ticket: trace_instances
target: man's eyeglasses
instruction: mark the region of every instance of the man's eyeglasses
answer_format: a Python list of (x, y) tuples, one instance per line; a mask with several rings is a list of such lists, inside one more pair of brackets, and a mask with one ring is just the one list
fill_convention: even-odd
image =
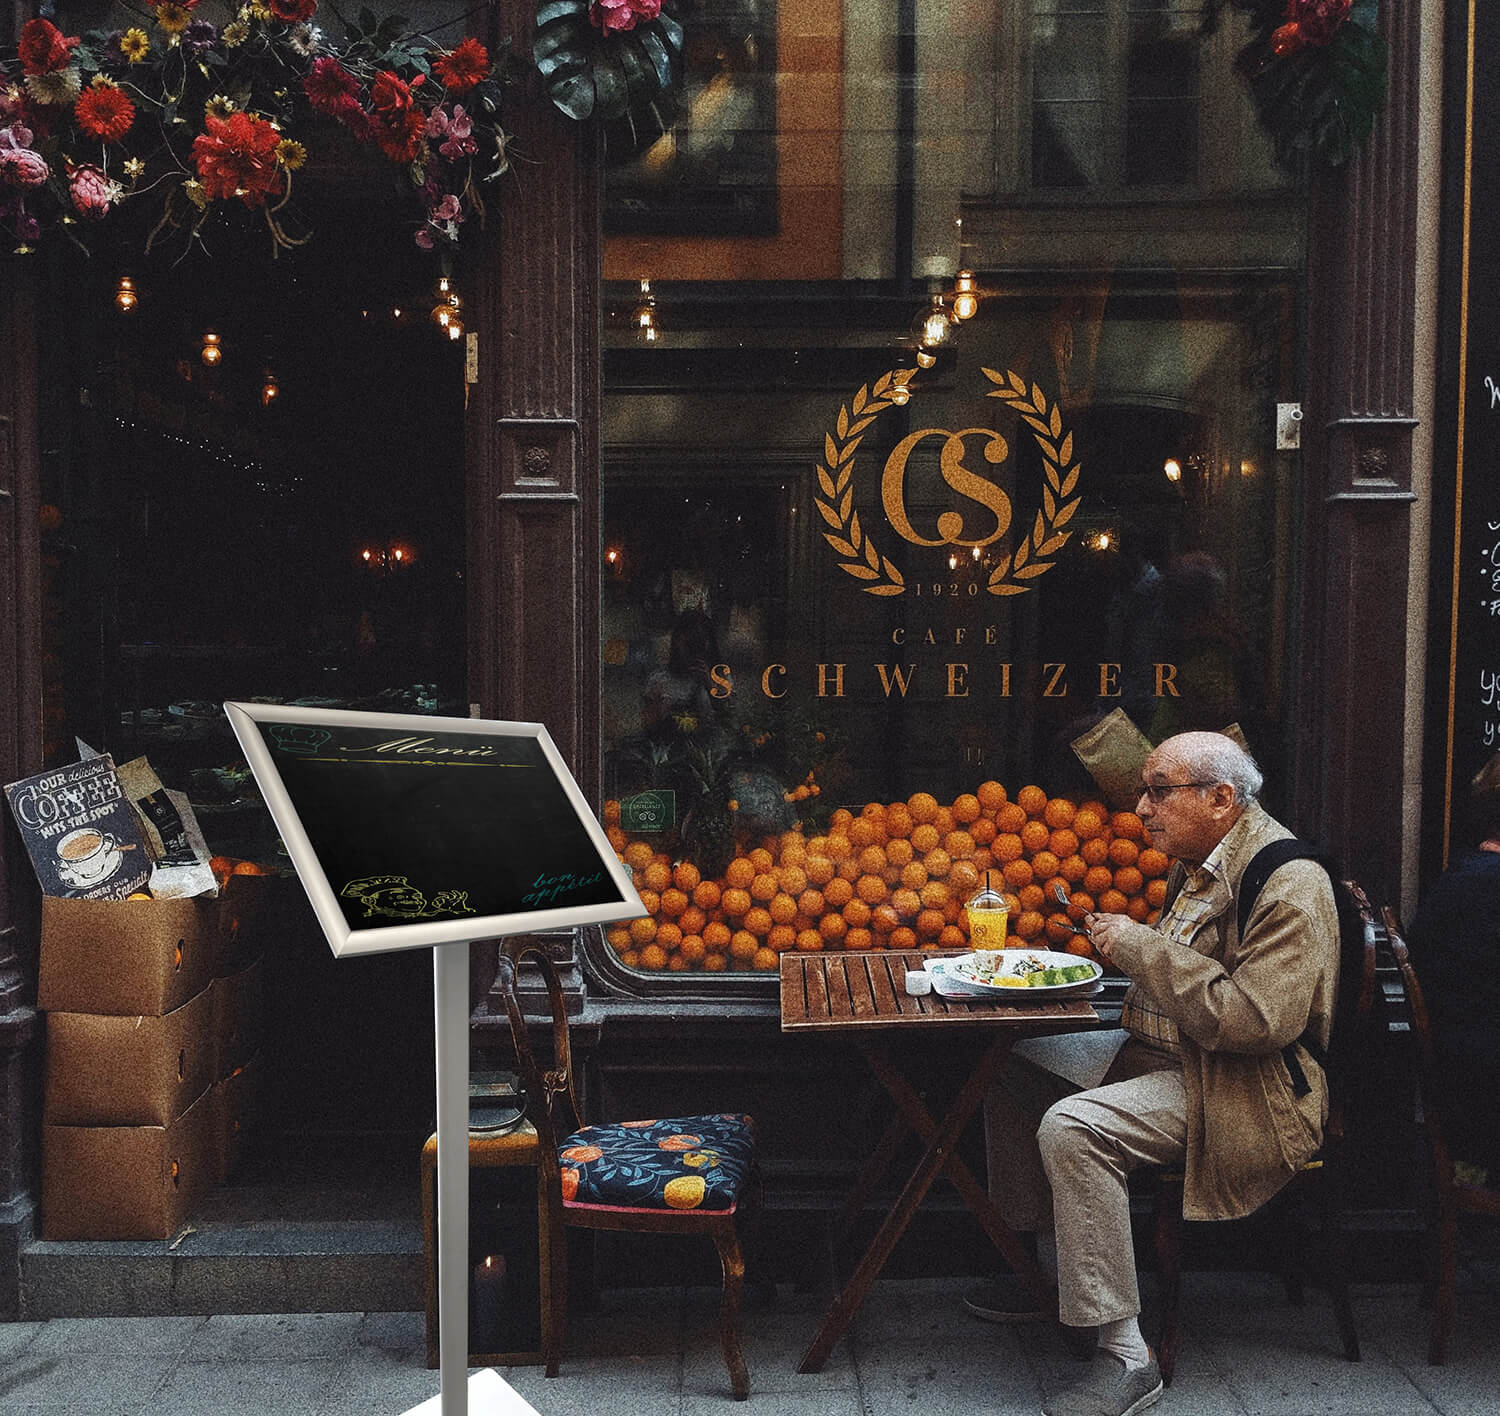
[(1145, 797), (1154, 805), (1160, 805), (1168, 793), (1178, 790), (1192, 788), (1202, 788), (1216, 785), (1211, 782), (1192, 781), (1179, 783), (1159, 784), (1143, 784), (1141, 788), (1141, 795)]

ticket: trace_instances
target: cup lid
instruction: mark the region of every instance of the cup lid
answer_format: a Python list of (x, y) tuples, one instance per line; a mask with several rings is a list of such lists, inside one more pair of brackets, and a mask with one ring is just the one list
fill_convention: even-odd
[(967, 902), (966, 908), (971, 909), (1008, 911), (1008, 904), (1001, 893), (987, 886), (982, 889)]

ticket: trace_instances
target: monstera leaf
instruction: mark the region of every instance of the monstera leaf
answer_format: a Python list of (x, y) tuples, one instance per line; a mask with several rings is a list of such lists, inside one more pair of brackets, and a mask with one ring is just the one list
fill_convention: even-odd
[(664, 8), (656, 18), (644, 21), (627, 31), (606, 34), (590, 22), (590, 0), (544, 0), (537, 12), (532, 56), (555, 106), (567, 116), (581, 122), (592, 118), (623, 126), (640, 146), (658, 136), (676, 115), (676, 92), (682, 79), (683, 26)]

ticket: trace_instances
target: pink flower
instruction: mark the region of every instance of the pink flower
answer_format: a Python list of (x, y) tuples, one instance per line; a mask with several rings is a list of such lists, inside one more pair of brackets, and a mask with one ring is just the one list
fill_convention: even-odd
[(70, 195), (75, 208), (82, 217), (94, 220), (102, 219), (121, 195), (121, 189), (118, 184), (108, 179), (100, 169), (89, 165), (73, 168), (69, 176)]
[(321, 112), (337, 114), (345, 101), (357, 101), (358, 89), (357, 81), (340, 64), (336, 58), (326, 56), (315, 59), (304, 81), (304, 90), (312, 107)]
[(423, 225), (414, 235), (414, 241), (419, 247), (425, 250), (432, 250), (435, 246), (435, 240), (431, 228)]
[(639, 23), (657, 18), (661, 9), (661, 0), (592, 0), (589, 13), (591, 22), (606, 34), (632, 30)]
[(444, 139), (439, 149), (440, 154), (451, 161), (476, 151), (476, 144), (472, 137), (472, 119), (461, 106), (455, 105), (451, 114), (443, 107), (436, 108), (429, 114), (426, 125), (426, 133), (428, 137)]
[(29, 147), (33, 137), (32, 131), (18, 123), (0, 130), (0, 182), (17, 187), (36, 187), (46, 182), (49, 174), (48, 164), (42, 156)]
[(431, 220), (435, 223), (457, 222), (461, 220), (461, 208), (457, 196), (447, 193), (438, 204), (431, 210)]

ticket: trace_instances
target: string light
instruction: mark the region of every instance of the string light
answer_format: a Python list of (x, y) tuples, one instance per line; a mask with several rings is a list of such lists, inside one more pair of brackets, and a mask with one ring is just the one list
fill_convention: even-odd
[(977, 312), (979, 303), (976, 291), (976, 281), (973, 271), (962, 267), (956, 274), (952, 307), (953, 318), (961, 322), (973, 317)]
[(123, 274), (118, 281), (114, 297), (114, 302), (121, 313), (126, 314), (132, 313), (137, 307), (139, 299), (132, 277)]
[(1163, 470), (1166, 477), (1170, 482), (1176, 483), (1180, 481), (1182, 473), (1181, 463), (1175, 458), (1168, 458), (1163, 465)]
[(279, 395), (279, 384), (275, 374), (268, 366), (264, 372), (264, 378), (260, 393), (260, 401), (263, 407), (269, 408)]
[(212, 367), (216, 366), (221, 362), (223, 355), (220, 338), (216, 332), (209, 330), (202, 335), (201, 358), (202, 362), (205, 366)]
[(658, 340), (660, 332), (655, 320), (655, 298), (651, 290), (649, 278), (642, 278), (639, 283), (640, 291), (640, 299), (632, 314), (632, 320), (637, 336), (647, 343), (653, 343)]

